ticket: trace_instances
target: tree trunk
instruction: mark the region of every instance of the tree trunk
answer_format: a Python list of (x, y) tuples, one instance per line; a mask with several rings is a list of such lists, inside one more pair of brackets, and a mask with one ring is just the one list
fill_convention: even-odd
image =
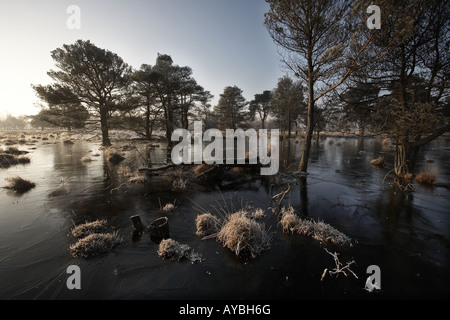
[(167, 102), (165, 107), (164, 108), (165, 121), (166, 131), (166, 136), (168, 144), (168, 146), (170, 149), (173, 145), (171, 138), (173, 130), (173, 111), (172, 113), (170, 102)]
[(302, 172), (307, 172), (308, 163), (311, 147), (312, 137), (313, 139), (314, 128), (313, 123), (314, 125), (314, 101), (310, 101), (308, 108), (307, 119), (306, 135), (306, 139), (303, 150), (300, 163), (299, 166), (299, 171)]
[(412, 177), (412, 172), (410, 164), (411, 164), (410, 160), (410, 147), (408, 141), (402, 140), (404, 141), (400, 141), (396, 144), (395, 159), (395, 163), (394, 170), (396, 177), (405, 180), (410, 180)]
[(148, 141), (151, 137), (150, 130), (150, 105), (147, 101), (146, 111), (145, 126), (145, 132), (146, 138)]
[(102, 145), (105, 146), (111, 146), (111, 143), (109, 137), (108, 128), (108, 124), (107, 120), (108, 116), (108, 111), (106, 107), (104, 106), (100, 106), (100, 118), (102, 137)]
[[(307, 119), (306, 136), (306, 140), (304, 145), (300, 163), (299, 166), (299, 171), (306, 173), (307, 171), (308, 164), (311, 146), (311, 142), (313, 137), (315, 120), (314, 113), (315, 102), (314, 95), (314, 86), (315, 82), (313, 76), (314, 78), (314, 72), (312, 56), (312, 49), (313, 48), (309, 47), (307, 56), (308, 66), (308, 98)], [(311, 35), (308, 35), (308, 43), (311, 44), (312, 42)]]

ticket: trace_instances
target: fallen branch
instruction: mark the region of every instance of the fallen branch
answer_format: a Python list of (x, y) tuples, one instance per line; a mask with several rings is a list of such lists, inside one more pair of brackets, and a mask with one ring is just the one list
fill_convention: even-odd
[[(324, 250), (332, 256), (333, 256), (335, 263), (335, 269), (329, 271), (330, 275), (337, 275), (336, 277), (341, 273), (345, 275), (347, 278), (347, 273), (345, 272), (346, 270), (352, 274), (357, 279), (358, 279), (357, 275), (350, 269), (350, 267), (353, 263), (357, 263), (353, 260), (347, 263), (345, 266), (340, 262), (338, 257), (339, 253), (333, 253), (329, 252), (325, 247)], [(324, 274), (322, 274), (321, 281), (323, 280), (324, 276)], [(324, 272), (325, 273), (327, 269), (325, 269)]]
[(286, 191), (281, 192), (276, 195), (275, 194), (272, 198), (273, 201), (276, 201), (277, 198), (281, 196), (281, 198), (279, 202), (278, 201), (278, 206), (281, 207), (282, 202), (284, 199), (284, 198), (288, 192), (289, 192), (291, 188), (289, 184), (288, 183), (288, 187)]
[(174, 167), (178, 166), (178, 164), (170, 164), (165, 166), (154, 168), (148, 168), (146, 167), (138, 169), (138, 171), (155, 172), (162, 170), (165, 170)]

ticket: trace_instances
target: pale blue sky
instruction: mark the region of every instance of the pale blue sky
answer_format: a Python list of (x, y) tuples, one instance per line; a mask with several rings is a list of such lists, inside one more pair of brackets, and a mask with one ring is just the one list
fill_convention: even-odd
[[(158, 52), (171, 55), (175, 64), (191, 67), (196, 81), (214, 95), (213, 106), (227, 85), (236, 85), (241, 88), (246, 99), (251, 100), (255, 94), (275, 87), (278, 79), (285, 73), (281, 70), (276, 47), (263, 24), (268, 7), (264, 0), (131, 0), (125, 1), (89, 0), (47, 0), (31, 1), (15, 0), (0, 4), (0, 28), (2, 43), (0, 53), (0, 116), (8, 113), (16, 116), (22, 114), (37, 114), (40, 109), (33, 104), (39, 102), (30, 85), (51, 83), (45, 72), (55, 67), (49, 52), (65, 44), (73, 43), (78, 39), (89, 40), (97, 46), (115, 52), (134, 68), (138, 69), (142, 63), (154, 64)], [(69, 30), (65, 24), (69, 16), (65, 11), (72, 3), (81, 9), (81, 30)]]

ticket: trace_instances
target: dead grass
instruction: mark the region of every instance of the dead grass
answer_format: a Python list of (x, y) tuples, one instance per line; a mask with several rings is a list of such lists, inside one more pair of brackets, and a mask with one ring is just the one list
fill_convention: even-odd
[(370, 161), (370, 164), (382, 167), (384, 167), (384, 157), (380, 157), (375, 159), (374, 159)]
[(212, 235), (217, 233), (220, 230), (221, 222), (217, 217), (208, 212), (198, 215), (196, 219), (196, 235), (202, 238), (206, 236)]
[(9, 147), (5, 150), (0, 149), (0, 166), (4, 168), (11, 167), (9, 166), (20, 164), (25, 164), (30, 163), (30, 158), (26, 157), (18, 157), (29, 152), (25, 151), (19, 150), (15, 147)]
[(0, 153), (3, 153), (13, 155), (21, 155), (26, 154), (29, 152), (27, 151), (19, 150), (18, 148), (14, 147), (8, 147), (7, 149), (3, 151), (0, 148)]
[(281, 218), (279, 224), (282, 226), (283, 232), (289, 232), (293, 233), (299, 223), (299, 218), (295, 213), (295, 211), (292, 206), (288, 206), (290, 207), (282, 207), (280, 212)]
[(110, 252), (114, 248), (120, 244), (124, 240), (118, 235), (118, 231), (111, 233), (92, 233), (87, 236), (80, 239), (73, 245), (71, 245), (69, 249), (73, 257), (78, 257), (89, 258), (101, 255)]
[(138, 175), (133, 176), (128, 179), (128, 182), (136, 184), (143, 184), (147, 182), (148, 180), (146, 176), (141, 174), (136, 174)]
[(425, 185), (431, 185), (436, 182), (437, 173), (436, 172), (428, 171), (423, 171), (421, 170), (419, 174), (415, 177), (415, 180), (419, 183)]
[(104, 219), (102, 220), (98, 220), (81, 224), (73, 228), (71, 232), (74, 237), (81, 238), (85, 237), (93, 233), (105, 233), (107, 230), (107, 221), (108, 220)]
[(86, 163), (91, 162), (94, 160), (90, 157), (88, 156), (84, 156), (83, 157), (82, 156), (80, 160), (82, 163)]
[(282, 227), (284, 232), (295, 233), (313, 238), (321, 243), (330, 243), (338, 245), (351, 245), (351, 239), (347, 236), (330, 225), (320, 221), (315, 222), (315, 221), (307, 219), (301, 219), (295, 212), (291, 205), (287, 208), (283, 207), (280, 212), (281, 218), (279, 223)]
[(117, 170), (117, 174), (128, 178), (132, 176), (132, 172), (130, 168), (127, 166), (120, 165), (118, 169)]
[(169, 213), (175, 209), (175, 205), (171, 203), (169, 203), (165, 204), (162, 208), (161, 206), (161, 211), (164, 213)]
[(187, 180), (182, 179), (184, 178), (179, 178), (174, 180), (173, 179), (172, 186), (172, 190), (176, 191), (177, 190), (186, 190), (187, 188)]
[(192, 248), (185, 244), (182, 244), (170, 238), (169, 239), (165, 239), (160, 242), (158, 250), (158, 255), (163, 259), (174, 261), (188, 260), (192, 262), (192, 263), (201, 261), (201, 255), (198, 253), (193, 251)]
[(194, 172), (195, 175), (197, 176), (207, 171), (215, 166), (214, 164), (209, 165), (205, 163), (204, 163), (195, 167)]
[(112, 147), (110, 148), (105, 149), (105, 157), (110, 163), (114, 164), (118, 164), (124, 160), (126, 159), (118, 152), (113, 148)]
[(17, 193), (24, 193), (35, 187), (36, 185), (35, 183), (17, 176), (15, 177), (11, 177), (5, 178), (9, 183), (5, 188), (12, 190)]
[(244, 256), (248, 255), (252, 257), (255, 257), (264, 251), (270, 248), (271, 236), (269, 232), (265, 229), (265, 225), (254, 220), (248, 216), (248, 212), (244, 210), (240, 210), (227, 216), (221, 229), (217, 235), (217, 240), (225, 247), (229, 248), (235, 255), (239, 256), (243, 255)]
[(251, 218), (258, 220), (263, 219), (265, 217), (265, 213), (263, 209), (259, 208), (251, 208), (249, 213)]

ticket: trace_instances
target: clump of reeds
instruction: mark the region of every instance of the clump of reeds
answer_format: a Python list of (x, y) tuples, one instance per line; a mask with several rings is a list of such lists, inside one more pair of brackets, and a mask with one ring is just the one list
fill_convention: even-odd
[(436, 172), (427, 171), (423, 171), (421, 170), (419, 174), (415, 177), (415, 180), (419, 183), (425, 185), (431, 185), (435, 183), (437, 175)]
[(282, 226), (283, 232), (291, 232), (293, 233), (296, 229), (299, 223), (300, 218), (295, 214), (295, 209), (291, 206), (287, 207), (282, 207), (280, 211), (281, 219), (279, 223)]
[(221, 221), (215, 216), (208, 212), (198, 215), (196, 219), (196, 235), (203, 238), (203, 237), (215, 234), (219, 232), (221, 225)]
[(11, 166), (11, 165), (22, 164), (30, 163), (30, 159), (27, 157), (19, 157), (15, 155), (3, 153), (0, 153), (0, 166), (4, 168)]
[(96, 220), (91, 222), (87, 222), (74, 227), (71, 232), (74, 237), (81, 238), (85, 237), (93, 233), (105, 233), (107, 230), (107, 221), (108, 220), (105, 219), (101, 220)]
[(146, 176), (141, 174), (139, 174), (129, 177), (128, 182), (137, 184), (140, 183), (146, 183), (148, 179), (147, 178)]
[(169, 203), (165, 204), (162, 208), (161, 206), (161, 211), (164, 213), (168, 213), (174, 210), (175, 209), (175, 205), (171, 203)]
[(265, 229), (265, 225), (254, 220), (249, 217), (248, 212), (244, 210), (241, 210), (226, 216), (222, 227), (217, 235), (217, 239), (223, 246), (228, 248), (238, 256), (243, 255), (250, 255), (251, 257), (255, 257), (270, 247), (271, 239), (270, 233)]
[(17, 176), (15, 177), (9, 177), (5, 178), (9, 183), (5, 188), (12, 190), (17, 193), (21, 194), (26, 192), (35, 187), (36, 185), (35, 183)]
[(317, 221), (312, 224), (313, 226), (312, 238), (322, 243), (330, 243), (338, 245), (346, 245), (351, 244), (351, 239), (347, 236), (330, 225), (322, 221)]
[(130, 168), (131, 167), (120, 165), (118, 169), (117, 170), (117, 174), (128, 178), (132, 176), (132, 172)]
[(374, 159), (370, 161), (370, 164), (382, 167), (384, 167), (384, 157), (380, 156), (379, 158)]
[(251, 217), (252, 218), (257, 220), (262, 219), (265, 217), (265, 213), (263, 209), (259, 208), (251, 208), (249, 214)]
[(4, 144), (8, 146), (13, 145), (19, 144), (18, 143), (18, 141), (9, 139), (8, 138), (5, 142), (4, 140)]
[(88, 258), (101, 255), (109, 252), (121, 243), (123, 239), (119, 236), (117, 231), (111, 233), (92, 233), (80, 239), (74, 244), (69, 247), (71, 254), (75, 257), (79, 257)]
[(107, 157), (106, 157), (109, 162), (113, 164), (118, 164), (124, 160), (126, 159), (119, 153), (112, 149), (108, 149), (106, 153)]
[(204, 163), (195, 167), (194, 172), (195, 175), (197, 176), (215, 167), (215, 165), (213, 164), (207, 165), (209, 164)]
[(387, 147), (391, 145), (391, 140), (388, 138), (386, 138), (382, 140), (382, 146), (386, 148)]
[(92, 161), (94, 160), (90, 157), (88, 156), (84, 156), (82, 157), (81, 157), (80, 161), (83, 163), (87, 163)]
[(174, 180), (173, 179), (172, 185), (172, 189), (175, 190), (186, 190), (187, 186), (186, 187), (187, 182), (188, 181), (181, 178), (179, 178)]
[(351, 245), (351, 239), (347, 236), (330, 225), (320, 221), (315, 222), (315, 221), (307, 219), (302, 219), (295, 214), (295, 210), (290, 206), (287, 208), (283, 207), (280, 212), (281, 216), (280, 222), (279, 222), (282, 227), (284, 232), (290, 232), (310, 237), (322, 243), (330, 243), (338, 245)]
[(160, 242), (158, 251), (158, 255), (163, 259), (174, 261), (188, 260), (192, 262), (192, 263), (201, 261), (201, 255), (198, 253), (193, 251), (192, 248), (185, 244), (182, 244), (170, 238), (169, 239), (165, 239)]
[(0, 149), (0, 166), (4, 168), (6, 168), (12, 165), (30, 163), (30, 158), (26, 157), (19, 157), (19, 155), (22, 155), (28, 153), (27, 151), (18, 150), (16, 147), (9, 147), (5, 150)]
[(17, 149), (19, 148), (13, 147), (8, 147), (7, 149), (3, 151), (0, 148), (0, 152), (3, 153), (13, 155), (21, 155), (26, 154), (29, 152), (27, 151)]

